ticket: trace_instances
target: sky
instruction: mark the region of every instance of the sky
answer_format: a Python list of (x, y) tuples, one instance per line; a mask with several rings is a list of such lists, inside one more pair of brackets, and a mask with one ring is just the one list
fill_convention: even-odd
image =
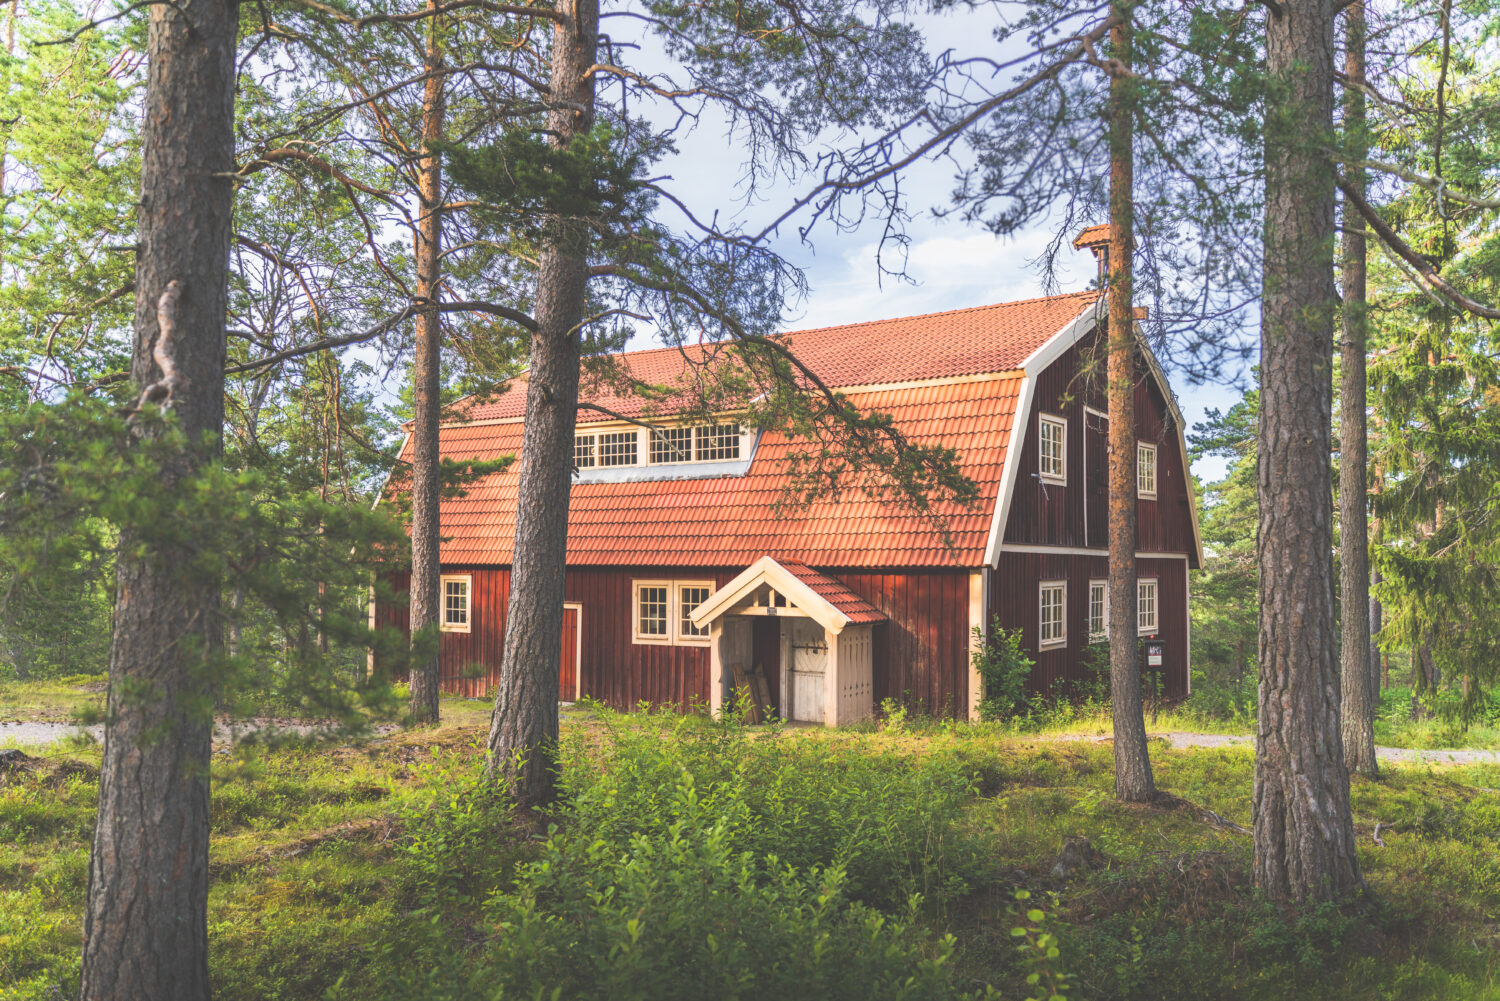
[[(938, 218), (930, 209), (941, 207), (953, 186), (951, 164), (926, 165), (911, 174), (917, 212), (908, 227), (907, 280), (880, 274), (876, 261), (880, 229), (878, 219), (851, 233), (838, 233), (831, 225), (814, 229), (807, 240), (798, 239), (796, 225), (787, 226), (773, 248), (807, 275), (808, 293), (804, 300), (788, 305), (788, 330), (906, 316), (1030, 298), (1047, 294), (1038, 269), (1032, 266), (1061, 223), (1052, 219), (1006, 238), (997, 237), (979, 225), (966, 223), (955, 213)], [(757, 205), (742, 206), (734, 180), (739, 174), (740, 154), (716, 129), (706, 126), (680, 140), (678, 154), (661, 166), (671, 178), (667, 185), (696, 211), (754, 218), (772, 216), (801, 193), (798, 185), (784, 184), (764, 190)], [(1189, 429), (1211, 408), (1229, 409), (1242, 395), (1231, 385), (1244, 371), (1223, 372), (1224, 384), (1191, 385), (1168, 357), (1161, 357)], [(1097, 272), (1091, 252), (1065, 250), (1056, 273), (1062, 293), (1085, 289)], [(1211, 457), (1193, 464), (1193, 470), (1205, 484), (1223, 477), (1227, 461)], [(641, 335), (638, 347), (653, 346)]]

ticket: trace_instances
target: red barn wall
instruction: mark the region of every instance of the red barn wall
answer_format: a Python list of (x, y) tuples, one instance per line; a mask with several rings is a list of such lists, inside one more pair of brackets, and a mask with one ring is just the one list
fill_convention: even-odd
[[(1107, 579), (1107, 559), (1102, 556), (1004, 552), (991, 582), (988, 614), (999, 617), (1006, 629), (1021, 628), (1023, 646), (1035, 659), (1031, 690), (1049, 693), (1060, 681), (1083, 681), (1082, 659), (1088, 647), (1088, 589), (1090, 580)], [(1137, 560), (1137, 578), (1156, 578), (1159, 582), (1158, 637), (1166, 643), (1163, 680), (1166, 698), (1178, 699), (1188, 695), (1188, 613), (1186, 561), (1179, 558)], [(1066, 644), (1039, 650), (1040, 583), (1055, 580), (1067, 580)]]
[[(1085, 499), (1092, 485), (1085, 476), (1086, 459), (1084, 406), (1106, 411), (1101, 370), (1096, 374), (1095, 339), (1091, 334), (1072, 347), (1037, 377), (1036, 389), (1026, 419), (1018, 470), (1004, 538), (1006, 543), (1079, 547), (1106, 545), (1100, 518), (1102, 504), (1090, 505), (1086, 532)], [(1194, 550), (1186, 464), (1164, 395), (1153, 378), (1143, 377), (1136, 386), (1135, 401), (1138, 442), (1157, 444), (1157, 499), (1137, 501), (1137, 550), (1151, 552), (1190, 552)], [(1039, 479), (1038, 426), (1042, 413), (1067, 418), (1066, 484), (1044, 483)], [(1097, 437), (1089, 444), (1097, 448)]]
[[(722, 588), (743, 568), (714, 570), (654, 568), (569, 568), (565, 583), (565, 601), (581, 604), (580, 686), (583, 694), (620, 709), (630, 709), (643, 702), (687, 708), (708, 702), (709, 649), (705, 646), (647, 645), (632, 642), (633, 582), (640, 579), (713, 580)], [(876, 701), (889, 697), (936, 712), (961, 713), (967, 705), (968, 661), (968, 574), (960, 572), (829, 572), (891, 618), (875, 628)], [(472, 575), (472, 628), (470, 633), (445, 632), (441, 642), (441, 687), (445, 692), (482, 698), (498, 680), (509, 591), (509, 568), (444, 566), (443, 573)], [(377, 609), (377, 624), (408, 628), (406, 607), (381, 603)], [(397, 593), (407, 590), (409, 575), (401, 573), (392, 577)]]

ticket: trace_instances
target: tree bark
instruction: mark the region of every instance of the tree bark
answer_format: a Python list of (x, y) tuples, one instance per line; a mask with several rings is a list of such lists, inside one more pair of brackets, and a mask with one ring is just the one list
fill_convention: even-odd
[[(532, 337), (518, 492), (518, 509), (501, 677), (494, 704), (488, 742), (488, 774), (503, 783), (518, 806), (537, 806), (555, 798), (554, 752), (558, 734), (558, 693), (568, 520), (580, 358), (580, 326), (586, 306), (588, 229), (579, 219), (548, 218), (539, 263), (535, 317), (538, 327)], [(589, 71), (597, 59), (599, 0), (562, 0), (557, 9), (564, 17), (555, 25), (550, 84), (556, 107), (549, 114), (549, 141), (564, 148), (594, 125), (594, 83)]]
[[(121, 534), (110, 661), (109, 706), (85, 915), (81, 997), (86, 1001), (151, 1001), (208, 998), (207, 925), (210, 736), (213, 686), (208, 667), (220, 640), (220, 590), (183, 571), (193, 562), (188, 549), (151, 542), (127, 525)], [(132, 379), (141, 386), (167, 381), (165, 400), (188, 444), (163, 475), (170, 484), (217, 456), (222, 447), (225, 333), (234, 159), (233, 111), (238, 5), (234, 0), (190, 0), (150, 7), (137, 262)], [(176, 378), (158, 368), (152, 351), (171, 361)]]
[(1333, 278), (1335, 175), (1324, 150), (1332, 138), (1333, 12), (1330, 0), (1285, 0), (1267, 16), (1267, 106), (1261, 409), (1259, 436), (1259, 711), (1253, 807), (1255, 885), (1274, 899), (1304, 902), (1343, 898), (1361, 889), (1340, 728), (1338, 673), (1334, 645), (1330, 442), (1332, 333), (1336, 300)]
[(1134, 397), (1137, 380), (1137, 358), (1132, 297), (1133, 219), (1133, 79), (1127, 75), (1131, 60), (1130, 6), (1116, 3), (1113, 11), (1121, 20), (1111, 31), (1111, 54), (1127, 71), (1111, 75), (1109, 111), (1110, 171), (1110, 228), (1108, 298), (1107, 406), (1109, 421), (1108, 564), (1110, 661), (1116, 794), (1119, 800), (1131, 802), (1148, 801), (1155, 796), (1144, 721), (1138, 646), (1136, 545), (1137, 526), (1137, 448)]
[[(1341, 721), (1345, 757), (1350, 772), (1372, 777), (1379, 773), (1374, 746), (1375, 695), (1370, 660), (1366, 394), (1366, 247), (1364, 219), (1356, 209), (1346, 204), (1343, 211), (1340, 476), (1341, 596)], [(1346, 61), (1345, 72), (1352, 84), (1362, 84), (1365, 77), (1365, 9), (1363, 0), (1357, 0), (1345, 10)], [(1356, 85), (1345, 88), (1344, 127), (1351, 161), (1364, 159), (1365, 95)], [(1366, 185), (1363, 169), (1350, 169), (1347, 180), (1363, 194)]]
[[(441, 501), (439, 431), (441, 416), (441, 315), (438, 309), (442, 271), (442, 192), (441, 157), (433, 148), (442, 139), (445, 112), (444, 73), (439, 18), (430, 16), (424, 69), (430, 74), (425, 84), (421, 123), (423, 155), (416, 187), (420, 211), (414, 246), (417, 296), (428, 306), (416, 316), (412, 443), (412, 565), (409, 596), (410, 627), (414, 645), (430, 642), (432, 634), (439, 632), (442, 612), (440, 546), (440, 505)], [(409, 709), (413, 722), (436, 723), (439, 717), (439, 648), (433, 645), (431, 655), (411, 659)]]

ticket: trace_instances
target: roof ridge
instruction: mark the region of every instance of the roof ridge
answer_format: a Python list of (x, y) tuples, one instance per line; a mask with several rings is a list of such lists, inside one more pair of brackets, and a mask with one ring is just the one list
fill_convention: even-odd
[[(1041, 302), (1086, 297), (1098, 298), (1103, 294), (1100, 290), (1090, 289), (1077, 292), (1037, 297), (900, 316), (858, 321), (785, 331), (778, 335), (787, 337), (860, 327), (866, 327), (1019, 306)], [(665, 352), (681, 352), (685, 349), (697, 348), (702, 349), (709, 345), (721, 345), (733, 343), (733, 338), (722, 341), (699, 342), (662, 346), (610, 353), (602, 357), (633, 358)]]

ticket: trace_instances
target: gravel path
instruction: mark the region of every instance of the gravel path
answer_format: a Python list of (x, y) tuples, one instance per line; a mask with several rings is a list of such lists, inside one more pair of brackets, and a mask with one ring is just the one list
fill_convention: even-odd
[[(243, 720), (230, 724), (221, 720), (215, 722), (213, 741), (216, 746), (226, 746), (239, 742), (252, 735), (292, 735), (304, 737), (330, 731), (335, 727), (328, 723), (313, 723), (292, 719), (258, 718), (253, 720)], [(103, 725), (80, 727), (70, 723), (13, 721), (0, 723), (0, 745), (45, 746), (61, 741), (82, 731), (86, 731), (99, 741), (103, 740)], [(385, 724), (374, 728), (379, 734), (396, 730), (395, 725)]]
[[(1475, 764), (1500, 762), (1500, 751), (1476, 749), (1423, 749), (1376, 747), (1377, 760), (1397, 762)], [(1209, 734), (1179, 731), (1150, 733), (1151, 739), (1166, 739), (1173, 748), (1201, 747), (1208, 748), (1233, 747), (1254, 747), (1254, 737), (1250, 735)], [(1085, 734), (1058, 735), (1055, 739), (1103, 742), (1111, 738), (1106, 736)]]

